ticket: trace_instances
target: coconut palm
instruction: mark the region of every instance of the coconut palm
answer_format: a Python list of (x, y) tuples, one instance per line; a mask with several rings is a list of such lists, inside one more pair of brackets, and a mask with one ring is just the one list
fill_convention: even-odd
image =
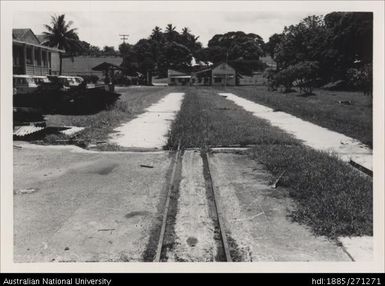
[(176, 27), (171, 24), (169, 24), (166, 26), (165, 33), (168, 41), (174, 41), (178, 35), (179, 34), (176, 30)]
[[(65, 50), (66, 53), (69, 53), (80, 50), (80, 43), (78, 35), (75, 28), (69, 28), (73, 23), (72, 21), (66, 22), (64, 14), (57, 16), (51, 16), (51, 25), (44, 25), (47, 31), (43, 32), (44, 38), (45, 38), (42, 44), (47, 45), (51, 47), (55, 47), (59, 49)], [(62, 55), (60, 52), (60, 75), (62, 72)]]

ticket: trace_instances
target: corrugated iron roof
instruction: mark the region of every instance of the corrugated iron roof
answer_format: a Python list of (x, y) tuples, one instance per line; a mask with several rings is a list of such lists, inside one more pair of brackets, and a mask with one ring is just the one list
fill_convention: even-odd
[(13, 135), (20, 137), (24, 136), (40, 131), (44, 129), (46, 127), (41, 127), (29, 125), (27, 126), (23, 126), (17, 127), (15, 131), (14, 130)]

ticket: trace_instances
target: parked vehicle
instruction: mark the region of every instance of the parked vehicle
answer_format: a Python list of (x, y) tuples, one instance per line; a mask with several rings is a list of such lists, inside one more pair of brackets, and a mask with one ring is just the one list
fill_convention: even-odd
[(13, 93), (16, 94), (26, 94), (34, 92), (38, 87), (33, 77), (29, 75), (13, 75), (13, 89), (14, 87)]
[(50, 75), (48, 76), (47, 76), (51, 83), (51, 84), (46, 85), (45, 89), (55, 90), (68, 91), (70, 88), (71, 87), (70, 82), (67, 77), (63, 76)]
[(84, 79), (83, 78), (78, 76), (75, 76), (73, 77), (74, 81), (78, 84), (76, 85), (81, 85), (79, 84), (83, 83)]
[(44, 84), (50, 83), (51, 82), (48, 78), (47, 76), (33, 76), (33, 78), (35, 82), (38, 86)]

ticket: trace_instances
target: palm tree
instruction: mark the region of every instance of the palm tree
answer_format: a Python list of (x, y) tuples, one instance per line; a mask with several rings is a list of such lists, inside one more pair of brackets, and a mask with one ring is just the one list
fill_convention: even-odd
[(166, 27), (166, 33), (170, 33), (174, 31), (175, 31), (176, 27), (171, 24), (168, 24)]
[[(47, 30), (46, 32), (43, 32), (45, 39), (43, 42), (43, 44), (63, 50), (67, 53), (76, 51), (80, 49), (80, 43), (78, 35), (75, 28), (69, 28), (73, 24), (72, 20), (66, 23), (64, 14), (57, 16), (51, 16), (51, 26), (47, 25), (44, 25)], [(60, 75), (62, 72), (62, 55), (60, 52)]]
[(182, 30), (182, 35), (184, 35), (185, 36), (190, 34), (190, 29), (188, 27), (184, 27)]
[(151, 33), (150, 39), (154, 40), (155, 41), (159, 44), (162, 42), (163, 42), (164, 38), (162, 31), (162, 29), (160, 27), (156, 26), (155, 27), (152, 31), (152, 35)]
[(176, 40), (175, 39), (178, 34), (179, 33), (175, 31), (176, 29), (176, 27), (171, 24), (168, 24), (166, 27), (165, 32), (167, 36), (167, 40), (170, 41)]

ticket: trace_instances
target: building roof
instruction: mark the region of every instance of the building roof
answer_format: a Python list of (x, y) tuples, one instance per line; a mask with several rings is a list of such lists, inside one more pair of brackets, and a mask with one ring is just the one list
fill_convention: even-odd
[(232, 74), (236, 73), (236, 70), (232, 66), (227, 63), (223, 62), (220, 63), (216, 65), (212, 68), (213, 74)]
[(41, 44), (45, 41), (46, 41), (46, 36), (42, 34), (38, 35), (36, 35), (37, 38)]
[(277, 64), (276, 63), (273, 58), (269, 55), (267, 55), (265, 56), (260, 58), (261, 62), (265, 63), (267, 66), (272, 67), (276, 67)]
[(38, 38), (33, 32), (31, 29), (27, 28), (23, 29), (13, 29), (12, 31), (13, 43), (20, 44), (24, 44), (28, 45), (42, 48), (48, 50), (59, 52), (64, 52), (64, 50), (62, 50), (55, 48), (46, 46), (41, 44), (40, 40)]
[(120, 66), (123, 61), (123, 57), (115, 57), (109, 56), (111, 57), (102, 56), (98, 57), (94, 56), (76, 56), (72, 57), (64, 57), (62, 61), (62, 69), (63, 73), (80, 74), (88, 73), (93, 71), (92, 69), (97, 66), (104, 63), (108, 63), (116, 66)]
[(116, 65), (110, 63), (104, 62), (92, 68), (92, 70), (99, 71), (104, 71), (110, 69), (115, 69), (122, 70), (122, 68)]
[(187, 73), (182, 72), (170, 69), (168, 70), (168, 74), (169, 78), (171, 76), (189, 76), (189, 74)]
[(32, 44), (40, 44), (40, 41), (32, 31), (32, 30), (28, 28), (23, 28), (25, 29), (13, 29), (12, 32), (13, 39), (16, 40), (21, 41)]

